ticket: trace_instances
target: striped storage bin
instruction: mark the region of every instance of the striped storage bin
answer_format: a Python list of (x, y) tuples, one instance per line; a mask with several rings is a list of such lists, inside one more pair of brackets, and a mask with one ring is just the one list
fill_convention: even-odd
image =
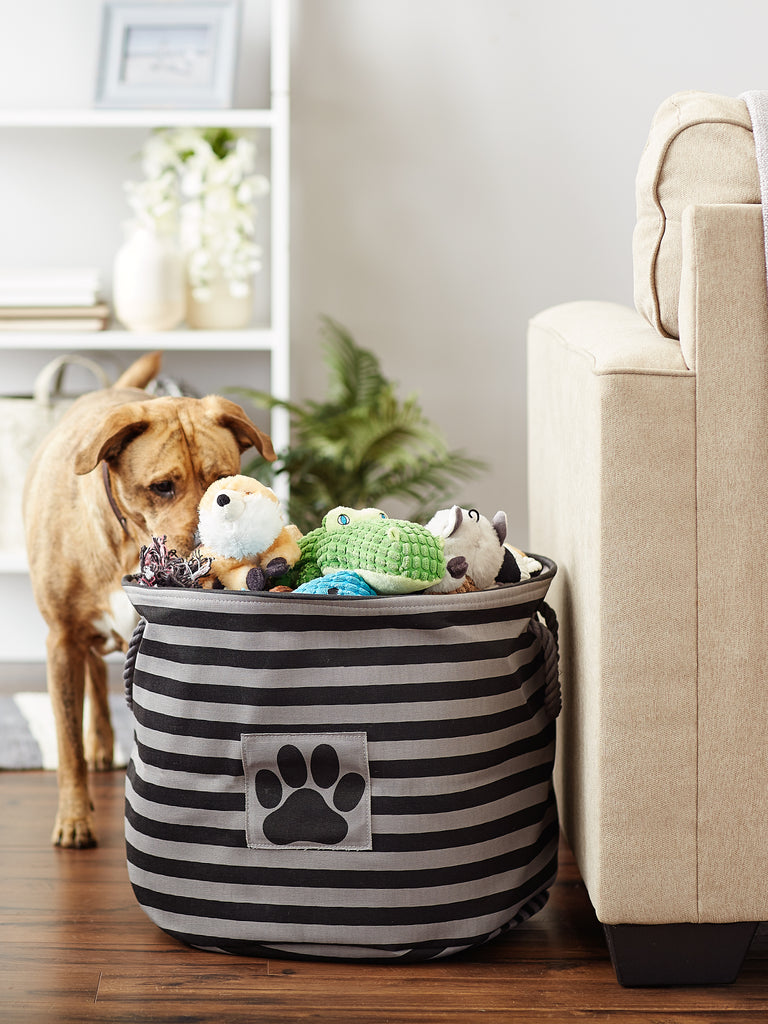
[(544, 905), (557, 868), (558, 821), (551, 779), (554, 754), (554, 719), (560, 707), (553, 616), (543, 601), (556, 567), (544, 558), (544, 572), (530, 581), (474, 594), (358, 598), (147, 588), (125, 581), (126, 592), (142, 617), (127, 658), (126, 682), (135, 718), (136, 741), (126, 781), (126, 839), (129, 876), (139, 903), (158, 926), (184, 942), (205, 949), (241, 954), (414, 960), (440, 957), (483, 943), (529, 917)]

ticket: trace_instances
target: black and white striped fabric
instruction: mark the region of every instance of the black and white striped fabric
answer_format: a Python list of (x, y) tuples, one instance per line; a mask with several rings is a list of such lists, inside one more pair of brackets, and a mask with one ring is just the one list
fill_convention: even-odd
[(529, 581), (475, 594), (357, 598), (145, 588), (126, 581), (125, 590), (145, 622), (134, 638), (126, 675), (135, 719), (135, 741), (126, 781), (126, 835), (129, 876), (139, 903), (158, 926), (192, 946), (231, 953), (412, 960), (441, 957), (483, 943), (541, 909), (557, 869), (558, 821), (551, 780), (557, 698), (545, 649), (549, 634), (536, 617), (556, 568), (544, 558), (544, 573)]

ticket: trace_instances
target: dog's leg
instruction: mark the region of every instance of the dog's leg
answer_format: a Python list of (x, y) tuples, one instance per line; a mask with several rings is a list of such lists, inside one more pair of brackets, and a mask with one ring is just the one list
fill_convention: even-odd
[(111, 722), (108, 702), (107, 669), (103, 658), (91, 649), (86, 656), (86, 690), (90, 700), (90, 714), (87, 728), (85, 752), (88, 766), (97, 771), (107, 771), (112, 768), (113, 762), (114, 735)]
[(87, 771), (84, 753), (82, 724), (85, 683), (85, 651), (72, 645), (61, 634), (51, 631), (47, 641), (48, 667), (48, 686), (56, 722), (59, 762), (58, 777), (59, 799), (58, 812), (51, 840), (57, 846), (81, 848), (94, 846), (97, 842), (93, 825), (92, 807), (87, 786)]

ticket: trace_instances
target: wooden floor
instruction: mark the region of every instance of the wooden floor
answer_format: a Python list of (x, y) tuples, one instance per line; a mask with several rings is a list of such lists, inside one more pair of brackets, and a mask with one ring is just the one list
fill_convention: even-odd
[(209, 955), (183, 947), (155, 928), (135, 903), (127, 878), (122, 845), (123, 777), (119, 771), (94, 777), (93, 789), (102, 841), (98, 849), (82, 851), (55, 850), (47, 844), (56, 801), (54, 774), (30, 772), (0, 774), (0, 1020), (6, 1024), (69, 1024), (73, 1022), (198, 1022), (202, 1024), (312, 1022), (332, 1024), (468, 1024), (512, 1022), (624, 1021), (628, 1024), (700, 1024), (768, 1021), (768, 929), (760, 930), (735, 986), (694, 989), (622, 989), (615, 980), (602, 935), (569, 852), (563, 848), (559, 878), (546, 909), (508, 937), (470, 955), (430, 965), (413, 966), (306, 963)]

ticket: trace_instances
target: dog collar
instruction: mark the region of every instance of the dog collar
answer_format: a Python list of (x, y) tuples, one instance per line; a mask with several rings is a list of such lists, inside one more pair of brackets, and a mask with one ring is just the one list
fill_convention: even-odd
[(102, 477), (106, 494), (111, 508), (116, 518), (120, 524), (127, 537), (129, 535), (126, 518), (120, 511), (115, 500), (110, 479), (108, 465), (107, 461), (102, 461)]

